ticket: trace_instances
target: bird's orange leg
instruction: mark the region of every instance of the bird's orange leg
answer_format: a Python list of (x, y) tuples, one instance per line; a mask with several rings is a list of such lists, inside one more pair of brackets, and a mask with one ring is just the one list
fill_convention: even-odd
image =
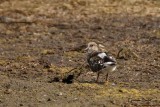
[(109, 73), (107, 73), (106, 76), (106, 81), (108, 81), (108, 77)]
[(100, 73), (98, 71), (97, 76), (96, 82), (98, 83)]
[(106, 74), (105, 84), (107, 85), (108, 83), (108, 79), (109, 73)]

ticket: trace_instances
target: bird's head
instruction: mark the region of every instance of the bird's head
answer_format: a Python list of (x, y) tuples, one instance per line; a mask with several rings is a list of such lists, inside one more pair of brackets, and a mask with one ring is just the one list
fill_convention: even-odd
[(88, 51), (88, 53), (96, 52), (100, 50), (99, 49), (98, 45), (94, 42), (89, 42), (86, 49), (84, 50)]

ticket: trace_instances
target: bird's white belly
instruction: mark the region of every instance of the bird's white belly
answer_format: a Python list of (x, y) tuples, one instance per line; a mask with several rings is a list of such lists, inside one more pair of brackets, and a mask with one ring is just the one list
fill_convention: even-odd
[(109, 72), (114, 72), (116, 70), (116, 66), (109, 66), (105, 68), (101, 71), (101, 73), (106, 74)]

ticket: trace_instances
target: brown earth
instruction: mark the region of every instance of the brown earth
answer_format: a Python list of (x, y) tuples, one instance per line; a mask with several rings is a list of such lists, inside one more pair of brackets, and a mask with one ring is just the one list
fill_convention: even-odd
[[(157, 0), (123, 0), (121, 1), (115, 0), (52, 0), (1, 0), (0, 3), (0, 79), (0, 107), (17, 107), (21, 106), (28, 107), (76, 107), (121, 107), (160, 107), (160, 26), (160, 2)], [(89, 41), (93, 41), (105, 45), (106, 51), (116, 57), (118, 52), (123, 49), (117, 58), (118, 66), (116, 72), (109, 75), (109, 84), (95, 83), (96, 73), (88, 74), (89, 70), (86, 65), (80, 67), (86, 60), (86, 53), (83, 51)], [(56, 82), (55, 78), (60, 77), (64, 78), (69, 71), (75, 67), (79, 67), (75, 71), (81, 70), (82, 72), (79, 77), (73, 79), (76, 80), (69, 84), (60, 81)], [(104, 81), (102, 77), (100, 81)]]

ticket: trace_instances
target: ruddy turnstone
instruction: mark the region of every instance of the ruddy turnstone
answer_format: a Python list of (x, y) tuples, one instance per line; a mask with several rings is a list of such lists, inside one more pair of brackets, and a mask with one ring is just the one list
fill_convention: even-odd
[(114, 59), (111, 55), (110, 57), (106, 52), (101, 51), (100, 46), (94, 42), (90, 42), (89, 41), (88, 46), (85, 50), (87, 50), (88, 51), (87, 60), (88, 63), (90, 68), (93, 72), (97, 72), (97, 77), (96, 81), (97, 83), (100, 75), (100, 74), (104, 74), (106, 77), (106, 81), (108, 81), (108, 73), (111, 72), (115, 71), (116, 67), (116, 62), (115, 57)]

